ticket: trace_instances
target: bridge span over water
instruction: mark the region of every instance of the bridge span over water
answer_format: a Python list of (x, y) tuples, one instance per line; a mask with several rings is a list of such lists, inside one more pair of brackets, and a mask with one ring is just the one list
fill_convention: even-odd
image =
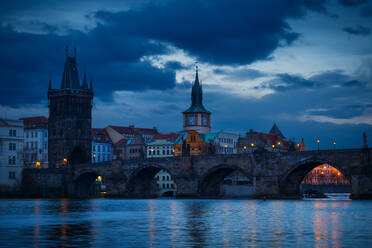
[(327, 150), (298, 152), (298, 151), (278, 153), (279, 152), (259, 151), (250, 153), (231, 155), (212, 155), (185, 157), (175, 157), (156, 159), (118, 160), (103, 163), (85, 164), (79, 164), (63, 169), (25, 169), (23, 183), (26, 194), (30, 195), (57, 196), (77, 197), (84, 196), (97, 177), (101, 176), (107, 195), (122, 197), (134, 197), (143, 198), (153, 196), (154, 176), (161, 170), (167, 171), (172, 177), (175, 183), (176, 197), (220, 197), (220, 184), (225, 177), (233, 172), (238, 171), (252, 180), (254, 196), (259, 197), (265, 196), (275, 198), (297, 198), (301, 197), (299, 186), (303, 178), (316, 166), (326, 163), (336, 168), (351, 182), (352, 190), (351, 198), (372, 198), (372, 164), (371, 159), (372, 149), (364, 148), (359, 149)]

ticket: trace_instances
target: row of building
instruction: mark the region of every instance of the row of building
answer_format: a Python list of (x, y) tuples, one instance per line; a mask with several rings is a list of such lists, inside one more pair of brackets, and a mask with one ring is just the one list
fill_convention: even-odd
[[(298, 150), (302, 151), (306, 149), (303, 139), (298, 145), (293, 141), (287, 140), (275, 124), (267, 134), (251, 130), (244, 135), (222, 131), (218, 132), (211, 132), (211, 112), (204, 107), (202, 86), (199, 80), (197, 67), (191, 93), (191, 106), (183, 112), (183, 128), (181, 132), (161, 134), (156, 128), (140, 128), (132, 126), (108, 126), (104, 128), (91, 128), (92, 118), (93, 83), (88, 84), (85, 73), (81, 84), (79, 79), (76, 56), (72, 57), (67, 54), (60, 88), (53, 88), (50, 80), (47, 93), (49, 105), (49, 119), (43, 116), (22, 118), (15, 120), (0, 119), (0, 155), (1, 185), (12, 187), (20, 183), (21, 172), (24, 167), (35, 168), (58, 168), (75, 164), (90, 163), (99, 163), (118, 159), (125, 160), (144, 158), (158, 158), (176, 156), (194, 156), (210, 154), (235, 154), (252, 152), (259, 149), (280, 152), (291, 150)], [(170, 184), (171, 178), (162, 174), (155, 177), (161, 179), (165, 176), (167, 183), (159, 185), (160, 189), (174, 188), (174, 185)]]

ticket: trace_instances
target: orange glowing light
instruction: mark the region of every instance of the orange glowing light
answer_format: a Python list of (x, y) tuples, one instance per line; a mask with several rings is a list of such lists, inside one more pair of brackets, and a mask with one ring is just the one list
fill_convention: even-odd
[(324, 165), (323, 168), (324, 169), (328, 168)]
[(272, 148), (275, 148), (275, 145), (273, 143)]
[(279, 145), (282, 143), (279, 141), (278, 144)]
[(251, 143), (251, 147), (254, 147), (256, 145), (253, 143)]
[(342, 174), (339, 172), (336, 174), (339, 176)]
[(227, 144), (225, 144), (224, 146), (226, 149), (227, 145)]
[(62, 164), (67, 164), (68, 160), (67, 158), (63, 158), (62, 162), (64, 163)]
[(96, 156), (95, 152), (93, 155), (94, 159)]
[(247, 149), (247, 146), (244, 146), (243, 149)]
[(35, 164), (36, 167), (40, 167), (40, 165), (41, 165), (39, 161), (38, 160)]
[(324, 174), (323, 170), (321, 173), (322, 174)]

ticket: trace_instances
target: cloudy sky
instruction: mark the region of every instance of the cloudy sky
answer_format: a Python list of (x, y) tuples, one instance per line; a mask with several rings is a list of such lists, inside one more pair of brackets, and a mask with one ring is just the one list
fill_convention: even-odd
[(320, 137), (322, 149), (331, 148), (335, 139), (339, 148), (362, 147), (362, 131), (366, 132), (372, 146), (372, 1), (366, 0), (280, 0), (194, 0), (60, 1), (4, 0), (0, 12), (0, 72), (1, 76), (0, 107), (0, 117), (11, 118), (40, 115), (48, 115), (46, 92), (51, 77), (54, 89), (60, 86), (65, 56), (65, 46), (77, 47), (77, 58), (81, 79), (84, 71), (93, 79), (95, 94), (93, 113), (93, 127), (102, 127), (109, 125), (134, 125), (140, 127), (156, 127), (162, 132), (179, 131), (182, 127), (182, 112), (190, 105), (190, 86), (194, 76), (195, 61), (198, 61), (204, 93), (204, 105), (212, 114), (212, 129), (243, 133), (250, 129), (267, 133), (275, 121), (287, 138), (304, 139), (307, 146), (314, 150), (316, 138)]

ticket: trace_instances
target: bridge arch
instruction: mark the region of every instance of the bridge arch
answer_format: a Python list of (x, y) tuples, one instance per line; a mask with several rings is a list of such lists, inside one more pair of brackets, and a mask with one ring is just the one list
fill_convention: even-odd
[(74, 192), (76, 197), (86, 197), (97, 196), (100, 192), (99, 186), (103, 181), (103, 176), (98, 173), (94, 171), (84, 171), (78, 175), (74, 181)]
[(281, 179), (279, 183), (279, 194), (293, 198), (301, 198), (300, 185), (302, 181), (306, 176), (310, 172), (318, 166), (323, 164), (327, 164), (335, 168), (343, 174), (347, 178), (350, 183), (352, 182), (351, 177), (350, 166), (340, 164), (325, 160), (303, 160), (305, 161), (300, 161), (293, 166), (292, 168), (287, 171)]
[(252, 175), (246, 170), (238, 166), (234, 165), (225, 164), (221, 164), (211, 168), (205, 173), (201, 176), (198, 187), (198, 192), (200, 196), (205, 197), (217, 197), (221, 196), (220, 187), (221, 183), (224, 179), (225, 177), (234, 172), (237, 171), (239, 172), (248, 178), (252, 181)]
[(155, 163), (150, 163), (138, 168), (129, 175), (128, 180), (126, 186), (126, 190), (129, 196), (143, 197), (147, 198), (156, 196), (157, 185), (154, 178), (156, 174), (162, 170), (166, 171), (172, 178), (174, 182), (175, 186), (175, 191), (177, 191), (177, 179), (172, 171), (168, 168), (166, 166)]

